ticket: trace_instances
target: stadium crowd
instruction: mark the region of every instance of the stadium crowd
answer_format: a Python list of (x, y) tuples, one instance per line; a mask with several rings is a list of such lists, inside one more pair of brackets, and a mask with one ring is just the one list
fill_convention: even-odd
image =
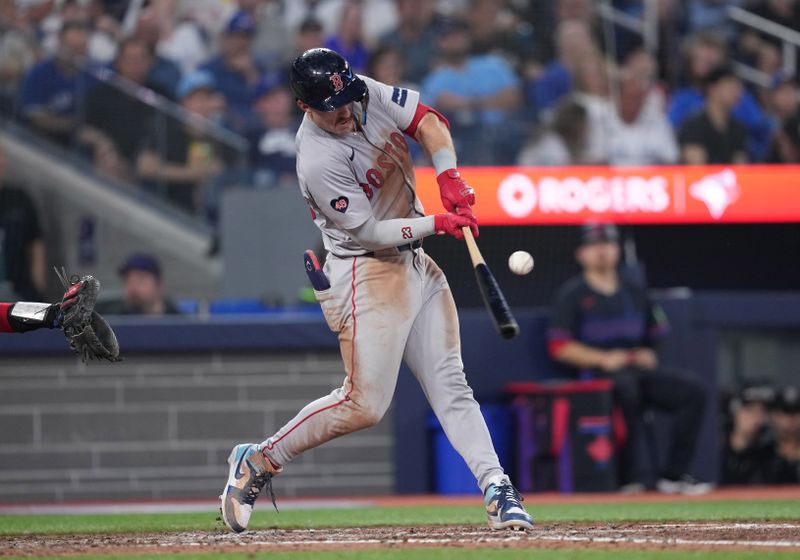
[[(796, 77), (784, 72), (782, 45), (774, 38), (735, 25), (726, 13), (729, 6), (741, 6), (786, 28), (800, 29), (799, 3), (785, 0), (671, 0), (658, 2), (659, 48), (649, 53), (638, 36), (621, 28), (610, 29), (588, 0), (134, 0), (19, 0), (2, 3), (0, 10), (0, 109), (47, 137), (91, 159), (98, 174), (134, 182), (161, 193), (185, 210), (214, 220), (220, 188), (234, 182), (266, 187), (294, 184), (294, 134), (300, 117), (287, 84), (288, 65), (299, 52), (322, 45), (343, 53), (357, 70), (384, 81), (420, 89), (424, 101), (439, 108), (450, 119), (462, 165), (512, 165), (723, 163), (800, 161), (800, 96)], [(733, 63), (744, 63), (760, 71), (763, 84), (744, 83), (733, 70)], [(642, 1), (614, 0), (614, 6), (634, 17), (641, 16)], [(220, 128), (244, 140), (236, 148)]]

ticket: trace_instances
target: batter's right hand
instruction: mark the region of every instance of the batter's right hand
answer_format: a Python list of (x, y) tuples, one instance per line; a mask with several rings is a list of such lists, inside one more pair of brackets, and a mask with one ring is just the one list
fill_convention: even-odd
[(459, 215), (448, 212), (449, 213), (435, 214), (434, 219), (435, 229), (438, 235), (446, 233), (458, 239), (462, 240), (465, 238), (461, 227), (469, 227), (474, 237), (478, 237), (479, 233), (477, 221), (472, 213), (468, 215)]

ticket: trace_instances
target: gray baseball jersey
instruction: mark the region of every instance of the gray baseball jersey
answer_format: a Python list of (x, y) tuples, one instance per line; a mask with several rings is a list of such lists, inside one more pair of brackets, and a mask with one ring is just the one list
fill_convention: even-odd
[(339, 436), (370, 426), (379, 421), (391, 403), (401, 362), (405, 361), (417, 379), (455, 449), (463, 456), (482, 488), (504, 475), (479, 408), (466, 381), (461, 358), (459, 329), (456, 307), (444, 274), (423, 249), (393, 248), (369, 252), (349, 236), (346, 231), (359, 227), (372, 217), (382, 220), (422, 216), (424, 211), (415, 196), (413, 167), (404, 133), (416, 113), (419, 93), (366, 79), (370, 98), (366, 124), (361, 130), (341, 136), (324, 132), (306, 117), (297, 134), (298, 172), (302, 193), (310, 205), (314, 221), (321, 230), (328, 254), (324, 268), (332, 287), (315, 292), (329, 326), (338, 335), (346, 376), (343, 386), (309, 404), (275, 434), (261, 444), (262, 452), (276, 465), (283, 466), (299, 454)]
[(297, 132), (297, 170), (300, 188), (311, 209), (314, 222), (321, 229), (326, 250), (339, 256), (360, 255), (369, 252), (348, 236), (345, 230), (351, 230), (361, 225), (371, 216), (378, 220), (424, 216), (424, 211), (415, 193), (414, 171), (407, 140), (403, 132), (412, 122), (419, 100), (419, 93), (405, 88), (389, 86), (360, 75), (367, 84), (370, 98), (366, 122), (360, 129), (341, 137), (322, 130), (306, 116)]

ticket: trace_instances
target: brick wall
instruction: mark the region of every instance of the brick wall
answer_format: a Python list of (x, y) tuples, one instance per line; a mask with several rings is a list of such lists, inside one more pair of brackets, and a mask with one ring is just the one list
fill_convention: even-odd
[[(227, 354), (135, 356), (119, 364), (80, 364), (65, 358), (4, 358), (0, 364), (0, 502), (31, 502), (137, 498), (217, 498), (227, 478), (226, 457), (235, 443), (259, 442), (279, 428), (304, 405), (341, 384), (344, 375), (339, 354)], [(377, 427), (341, 438), (301, 456), (274, 482), (277, 496), (365, 495), (393, 492), (394, 480), (391, 410)]]

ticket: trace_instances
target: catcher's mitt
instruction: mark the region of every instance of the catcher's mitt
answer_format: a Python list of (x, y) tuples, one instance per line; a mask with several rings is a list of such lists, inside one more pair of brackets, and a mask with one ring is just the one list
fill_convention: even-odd
[(112, 362), (120, 361), (118, 341), (113, 331), (106, 321), (94, 309), (100, 286), (99, 281), (90, 275), (81, 277), (73, 276), (68, 280), (64, 269), (60, 272), (56, 269), (57, 274), (66, 290), (59, 307), (59, 324), (64, 333), (71, 348), (80, 356), (84, 363), (91, 359), (105, 359)]

